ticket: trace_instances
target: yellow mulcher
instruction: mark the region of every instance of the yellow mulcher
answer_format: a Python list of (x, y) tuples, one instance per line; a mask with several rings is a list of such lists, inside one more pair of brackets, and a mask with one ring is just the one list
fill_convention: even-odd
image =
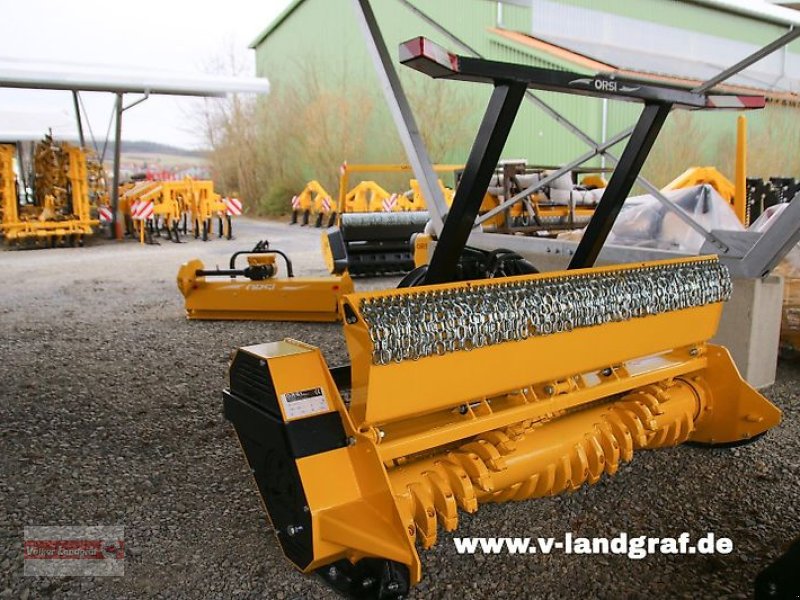
[[(429, 265), (406, 283), (416, 287), (346, 294), (340, 306), (351, 365), (329, 368), (319, 348), (292, 339), (240, 348), (230, 364), (230, 387), (224, 391), (224, 413), (233, 424), (282, 549), (290, 561), (304, 573), (316, 572), (341, 593), (358, 598), (400, 598), (423, 577), (417, 547), (429, 548), (436, 542), (438, 527), (450, 532), (458, 526), (459, 511), (474, 512), (484, 503), (518, 501), (572, 491), (614, 473), (637, 452), (684, 443), (731, 444), (751, 441), (779, 423), (781, 412), (741, 378), (726, 349), (710, 343), (731, 290), (730, 273), (712, 256), (595, 268), (598, 253), (671, 108), (697, 109), (736, 105), (755, 108), (764, 105), (764, 98), (714, 95), (636, 81), (570, 73), (455, 56), (421, 38), (401, 45), (401, 62), (432, 76), (494, 83), (494, 92)], [(528, 87), (645, 103), (641, 117), (567, 271), (478, 279), (459, 281), (459, 261), (514, 118)]]
[[(330, 272), (337, 275), (346, 272), (353, 276), (366, 277), (405, 273), (414, 267), (410, 240), (413, 234), (422, 233), (429, 218), (424, 197), (414, 193), (415, 183), (411, 184), (411, 200), (401, 193), (383, 208), (382, 203), (392, 196), (373, 181), (362, 182), (348, 192), (350, 174), (359, 172), (406, 173), (412, 171), (409, 164), (365, 164), (351, 165), (344, 163), (340, 170), (339, 198), (338, 202), (339, 212), (335, 219), (336, 225), (328, 228), (321, 236), (323, 258)], [(461, 165), (433, 165), (434, 172), (445, 173), (459, 170)], [(450, 191), (439, 181), (443, 194), (447, 197)]]
[[(280, 250), (270, 249), (267, 241), (261, 241), (252, 250), (236, 252), (231, 256), (228, 269), (205, 269), (202, 261), (195, 259), (183, 264), (179, 270), (177, 278), (178, 287), (184, 297), (187, 318), (194, 320), (247, 320), (335, 322), (339, 319), (339, 303), (344, 294), (353, 293), (354, 287), (349, 275), (322, 277), (295, 277), (292, 264), (287, 255)], [(279, 269), (276, 259), (277, 255), (283, 259), (286, 269), (286, 278), (278, 278)], [(249, 264), (243, 269), (236, 267), (236, 259), (243, 255)]]

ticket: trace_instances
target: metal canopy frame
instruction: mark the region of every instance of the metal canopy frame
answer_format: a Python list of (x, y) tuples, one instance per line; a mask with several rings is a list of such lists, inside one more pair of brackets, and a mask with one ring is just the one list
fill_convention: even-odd
[[(164, 75), (120, 73), (107, 67), (102, 68), (79, 65), (57, 65), (45, 68), (38, 64), (9, 63), (0, 65), (0, 88), (62, 90), (71, 91), (80, 145), (85, 147), (85, 139), (80, 107), (80, 91), (106, 92), (115, 94), (114, 112), (115, 136), (111, 198), (112, 219), (111, 226), (111, 237), (121, 237), (119, 214), (119, 188), (121, 148), (122, 116), (125, 111), (145, 101), (152, 95), (165, 95), (199, 97), (224, 97), (231, 93), (268, 93), (270, 88), (267, 78), (216, 76), (201, 76), (179, 78)], [(125, 93), (143, 94), (138, 99), (125, 106), (123, 100)], [(87, 114), (87, 124), (92, 131)]]
[[(679, 88), (613, 78), (603, 75), (588, 77), (579, 74), (454, 55), (423, 37), (400, 44), (400, 62), (432, 77), (463, 81), (493, 83), (495, 90), (479, 130), (451, 209), (440, 235), (425, 278), (426, 285), (454, 280), (460, 254), (466, 244), (477, 217), (481, 202), (527, 88), (565, 93), (643, 102), (644, 107), (616, 168), (570, 263), (570, 269), (591, 267), (595, 262), (628, 195), (670, 111), (676, 106), (695, 109), (710, 109), (722, 107), (762, 108), (766, 100), (761, 96), (707, 94)], [(506, 96), (513, 96), (513, 101), (505, 102)]]
[[(652, 184), (641, 176), (637, 169), (635, 179), (668, 210), (705, 238), (704, 252), (718, 253), (734, 275), (751, 277), (754, 272), (765, 274), (782, 258), (791, 246), (789, 240), (800, 234), (800, 214), (785, 227), (770, 229), (759, 237), (759, 251), (747, 253), (740, 249), (754, 245), (754, 236), (748, 232), (708, 231), (684, 210), (669, 200)], [(575, 243), (529, 237), (524, 239), (473, 230), (468, 240), (475, 245), (489, 249), (512, 246), (517, 250), (573, 255), (573, 265), (597, 259), (597, 253), (602, 250), (604, 257), (620, 262), (632, 260), (650, 260), (658, 256), (678, 256), (682, 254), (661, 250), (619, 247), (604, 248), (598, 241), (603, 235), (600, 226), (596, 225), (594, 244), (587, 242), (577, 260)], [(598, 155), (619, 166), (625, 154), (620, 159), (609, 151), (611, 147), (633, 135), (636, 128), (629, 128), (600, 144), (535, 94), (532, 90), (526, 89), (524, 97), (589, 146), (590, 150), (475, 220), (473, 229), (565, 173)], [(610, 86), (598, 91), (611, 92), (599, 97), (642, 101), (648, 98), (631, 98), (629, 94), (620, 94), (619, 83), (624, 82), (681, 92), (690, 96), (681, 96), (683, 102), (692, 95), (704, 95), (707, 100), (706, 108), (755, 108), (759, 106), (731, 105), (725, 98), (741, 98), (737, 96), (706, 94), (713, 87), (800, 36), (800, 28), (794, 28), (794, 23), (786, 23), (790, 27), (787, 33), (692, 90), (659, 85), (609, 76), (579, 77), (589, 81), (617, 82), (616, 90)], [(408, 0), (397, 1), (472, 56), (455, 56), (440, 48), (431, 52), (434, 65), (427, 66), (433, 76), (452, 78), (452, 67), (465, 65), (472, 80), (491, 80), (497, 72), (488, 68), (482, 69), (469, 61), (481, 55)], [(387, 72), (397, 77), (384, 45), (382, 53), (375, 52), (376, 32), (381, 46), (383, 41), (373, 15), (371, 28), (365, 28), (364, 32), (379, 78), (385, 79)], [(414, 123), (410, 108), (404, 116), (393, 108), (393, 99), (399, 98), (408, 106), (403, 90), (398, 81), (396, 87), (383, 86), (395, 124), (402, 138), (409, 122)], [(445, 214), (441, 209), (441, 203), (434, 201), (430, 208), (434, 229), (441, 236)], [(353, 0), (357, 14), (365, 8), (371, 13), (368, 0)], [(413, 147), (405, 146), (412, 166), (420, 156)], [(799, 210), (784, 213), (783, 221), (793, 218)], [(423, 182), (422, 172), (415, 169), (415, 176)], [(699, 108), (694, 100), (687, 108)], [(439, 190), (435, 188), (429, 197), (434, 198)], [(409, 50), (401, 45), (401, 56)], [(749, 263), (745, 264), (744, 255), (749, 256)], [(496, 67), (499, 63), (484, 60)], [(665, 99), (656, 97), (656, 103)], [(757, 258), (762, 262), (755, 264)]]

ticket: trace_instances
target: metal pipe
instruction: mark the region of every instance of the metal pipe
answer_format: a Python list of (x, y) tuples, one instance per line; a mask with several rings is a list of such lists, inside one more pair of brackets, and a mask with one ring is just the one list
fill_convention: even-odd
[(353, 5), (358, 21), (362, 28), (375, 69), (400, 138), (416, 178), (430, 210), (433, 226), (437, 233), (441, 232), (445, 216), (448, 210), (443, 194), (438, 184), (438, 179), (398, 76), (394, 68), (382, 35), (368, 0), (353, 0)]
[(755, 63), (794, 40), (800, 37), (800, 28), (792, 29), (769, 44), (761, 48), (703, 83), (692, 90), (695, 93), (703, 93)]
[(85, 147), (85, 141), (80, 109), (78, 96), (79, 92), (73, 89), (72, 94), (76, 120), (79, 138), (80, 147), (83, 148)]
[(116, 92), (115, 115), (115, 146), (113, 168), (113, 178), (111, 194), (111, 208), (112, 212), (111, 231), (111, 238), (121, 239), (122, 233), (120, 226), (119, 202), (120, 167), (121, 153), (121, 139), (123, 104), (123, 92)]

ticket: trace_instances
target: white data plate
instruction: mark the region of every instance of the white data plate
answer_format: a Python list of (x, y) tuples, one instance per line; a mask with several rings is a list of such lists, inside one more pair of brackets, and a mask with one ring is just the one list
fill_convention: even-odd
[(294, 392), (286, 393), (279, 396), (287, 419), (295, 419), (329, 411), (330, 409), (322, 387), (316, 387)]

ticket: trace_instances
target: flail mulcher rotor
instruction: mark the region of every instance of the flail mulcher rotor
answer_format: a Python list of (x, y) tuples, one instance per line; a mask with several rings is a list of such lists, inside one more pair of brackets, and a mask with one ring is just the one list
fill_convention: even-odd
[(449, 532), (457, 527), (459, 510), (475, 512), (481, 503), (520, 500), (568, 492), (612, 474), (638, 450), (670, 446), (689, 441), (716, 444), (746, 441), (778, 424), (781, 412), (741, 379), (726, 349), (707, 343), (716, 331), (722, 307), (731, 290), (729, 275), (714, 257), (588, 269), (346, 295), (341, 308), (352, 367), (328, 369), (319, 349), (293, 340), (241, 348), (230, 367), (230, 388), (224, 392), (225, 415), (233, 422), (285, 555), (303, 572), (320, 571), (332, 585), (354, 597), (398, 598), (422, 577), (415, 541), (427, 548), (436, 542), (438, 526)]

